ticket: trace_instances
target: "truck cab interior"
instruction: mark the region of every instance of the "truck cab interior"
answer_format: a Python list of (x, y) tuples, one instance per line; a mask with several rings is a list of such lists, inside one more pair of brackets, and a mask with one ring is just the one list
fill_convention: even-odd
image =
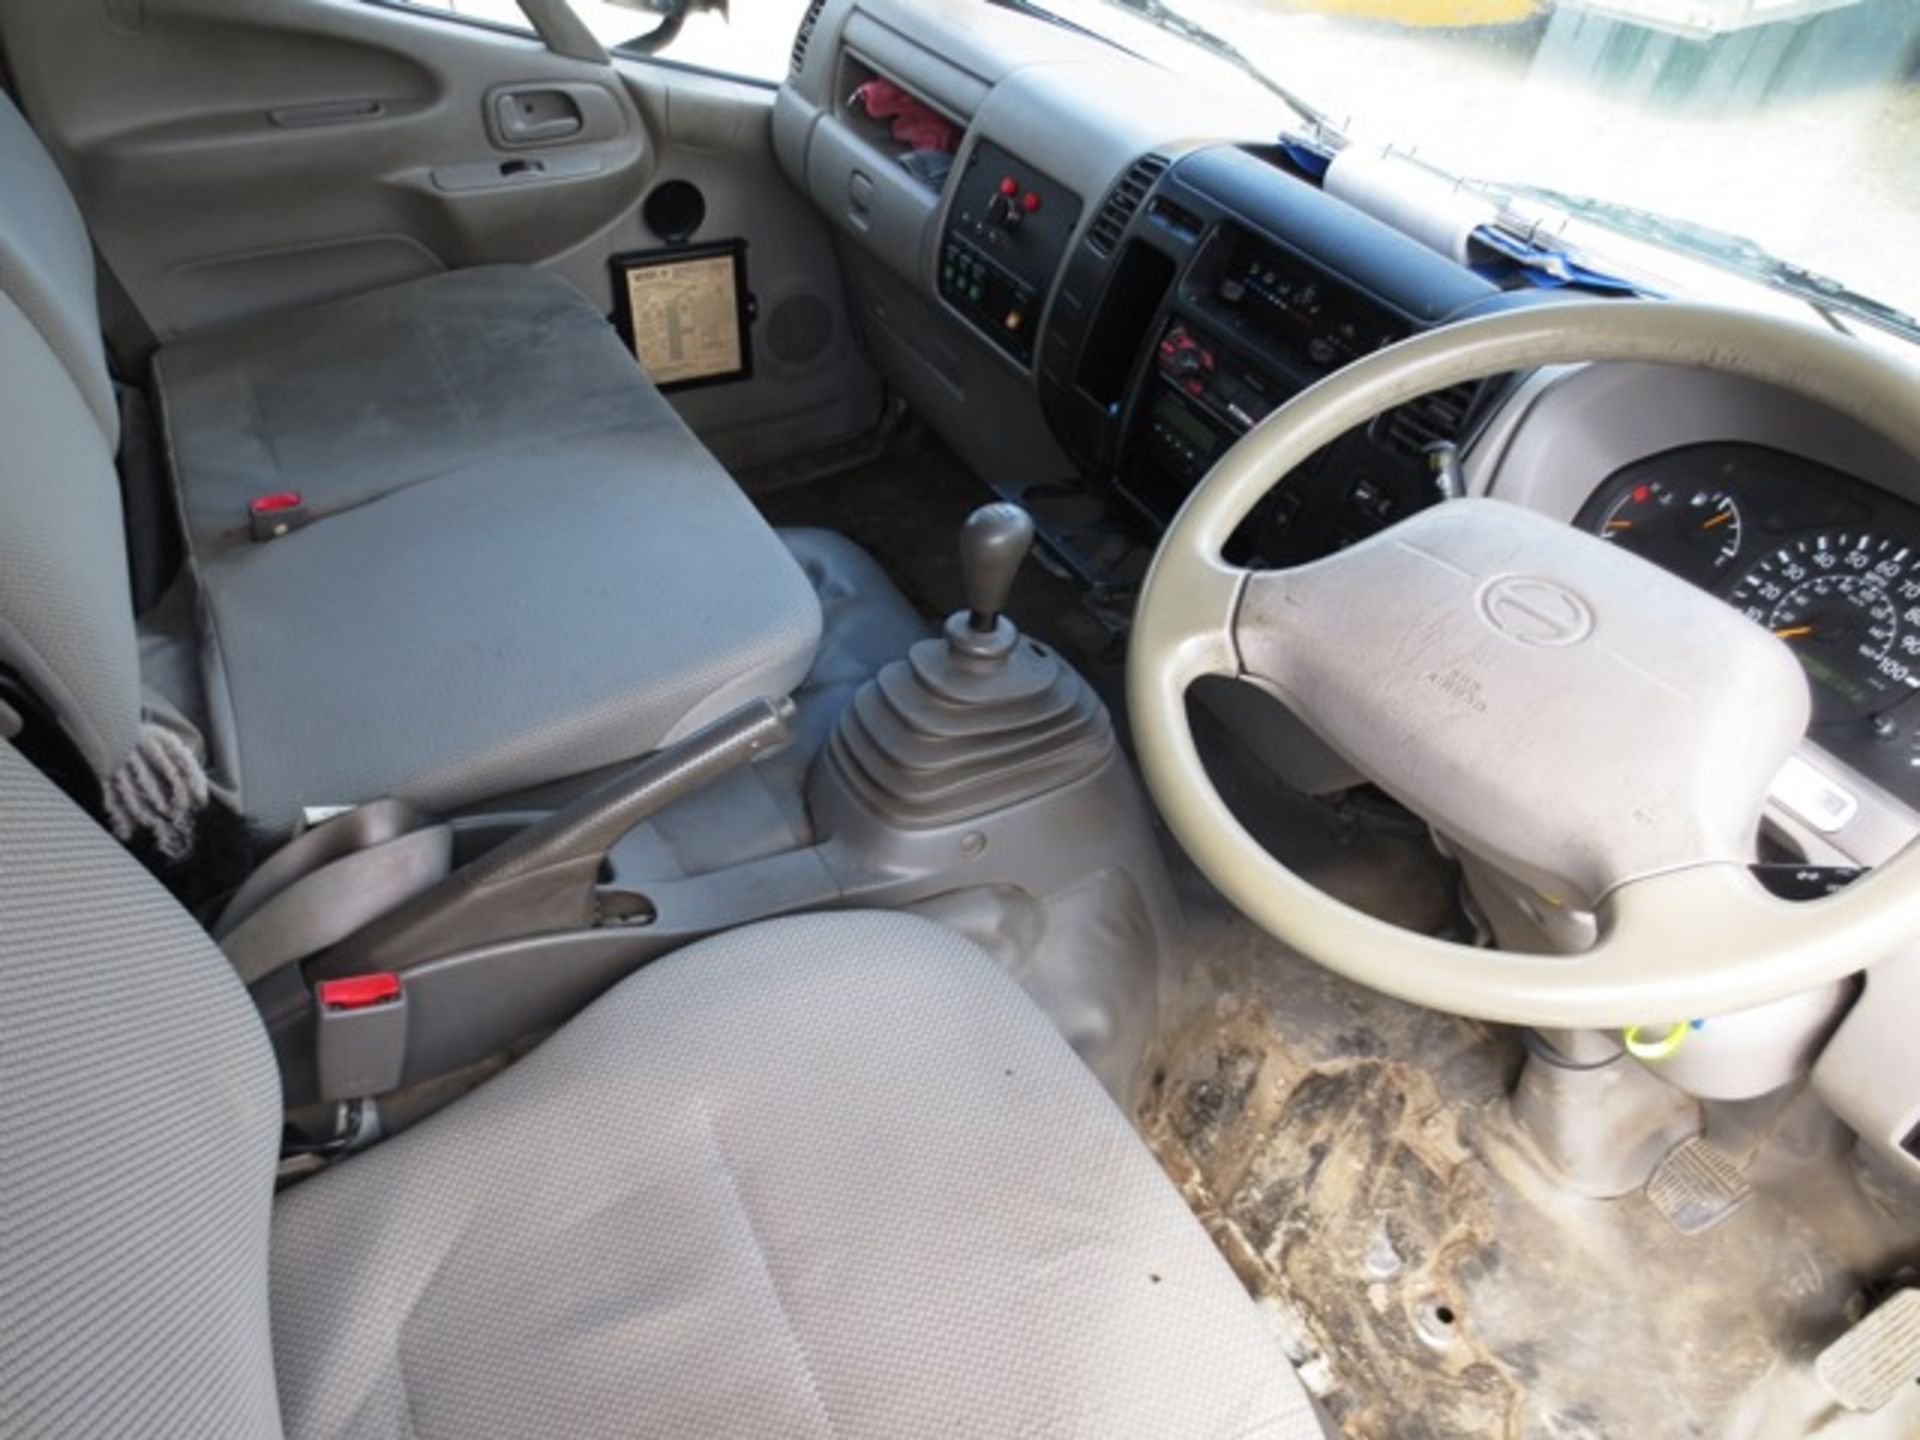
[[(0, 1435), (1151, 1437), (1914, 1437), (1920, 1427), (1920, 325), (1902, 307), (1920, 211), (1889, 135), (1920, 136), (1920, 19), (1900, 0), (1827, 3), (794, 0), (773, 19), (696, 0), (0, 0), (0, 1333)], [(1566, 172), (1494, 180), (1441, 135), (1492, 106)], [(1435, 116), (1434, 153), (1365, 138), (1319, 81)], [(1581, 165), (1701, 197), (1689, 219), (1578, 193)], [(1762, 216), (1819, 212), (1794, 260), (1711, 226), (1738, 201)], [(1809, 201), (1792, 143), (1859, 172)], [(1818, 127), (1870, 114), (1870, 142)]]

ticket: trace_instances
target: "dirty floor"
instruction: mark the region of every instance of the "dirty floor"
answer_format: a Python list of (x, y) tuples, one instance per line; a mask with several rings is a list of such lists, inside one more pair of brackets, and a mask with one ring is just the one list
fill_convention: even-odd
[(1844, 1136), (1810, 1103), (1716, 1107), (1709, 1133), (1728, 1152), (1751, 1161), (1752, 1199), (1713, 1230), (1683, 1237), (1638, 1194), (1617, 1201), (1586, 1201), (1553, 1185), (1510, 1120), (1504, 1098), (1524, 1057), (1514, 1032), (1421, 1010), (1352, 986), (1258, 933), (1189, 870), (1181, 881), (1192, 931), (1192, 965), (1181, 1010), (1164, 1033), (1140, 1122), (1155, 1149), (1250, 1290), (1266, 1304), (1290, 1356), (1350, 1436), (1376, 1440), (1518, 1437), (1541, 1440), (1659, 1437), (1770, 1440), (1804, 1436), (1920, 1438), (1920, 1386), (1874, 1418), (1833, 1411), (1813, 1384), (1811, 1358), (1843, 1329), (1864, 1284), (1920, 1257), (1920, 1216), (1883, 1211), (1854, 1184)]

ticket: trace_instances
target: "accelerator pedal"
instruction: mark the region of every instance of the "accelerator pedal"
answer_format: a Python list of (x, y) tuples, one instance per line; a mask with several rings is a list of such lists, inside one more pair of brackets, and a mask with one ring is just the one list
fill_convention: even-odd
[(1680, 1233), (1690, 1235), (1704, 1231), (1733, 1215), (1752, 1193), (1738, 1165), (1722, 1151), (1699, 1136), (1675, 1147), (1658, 1166), (1645, 1185), (1645, 1197)]
[(1897, 1292), (1825, 1349), (1816, 1359), (1816, 1374), (1831, 1396), (1847, 1410), (1864, 1414), (1882, 1409), (1905, 1387), (1920, 1379), (1920, 1289), (1909, 1288)]

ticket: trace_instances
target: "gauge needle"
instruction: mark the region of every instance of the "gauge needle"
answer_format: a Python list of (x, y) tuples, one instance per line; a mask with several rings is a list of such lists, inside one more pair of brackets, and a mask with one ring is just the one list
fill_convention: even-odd
[(1777, 637), (1783, 639), (1790, 639), (1803, 637), (1811, 634), (1814, 627), (1809, 624), (1775, 629), (1772, 633)]
[(1732, 512), (1728, 510), (1722, 510), (1703, 523), (1702, 528), (1708, 530), (1712, 529), (1732, 519)]

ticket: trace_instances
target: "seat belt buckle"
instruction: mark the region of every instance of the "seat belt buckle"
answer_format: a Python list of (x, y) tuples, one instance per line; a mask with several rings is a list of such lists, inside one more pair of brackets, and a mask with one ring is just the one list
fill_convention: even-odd
[(319, 981), (314, 990), (317, 1012), (316, 1059), (319, 1098), (330, 1101), (364, 1099), (399, 1088), (404, 1074), (407, 1030), (407, 999), (399, 976), (391, 972), (375, 972)]
[(257, 542), (272, 540), (304, 526), (311, 518), (304, 498), (299, 491), (283, 491), (254, 496), (247, 504), (252, 539)]

